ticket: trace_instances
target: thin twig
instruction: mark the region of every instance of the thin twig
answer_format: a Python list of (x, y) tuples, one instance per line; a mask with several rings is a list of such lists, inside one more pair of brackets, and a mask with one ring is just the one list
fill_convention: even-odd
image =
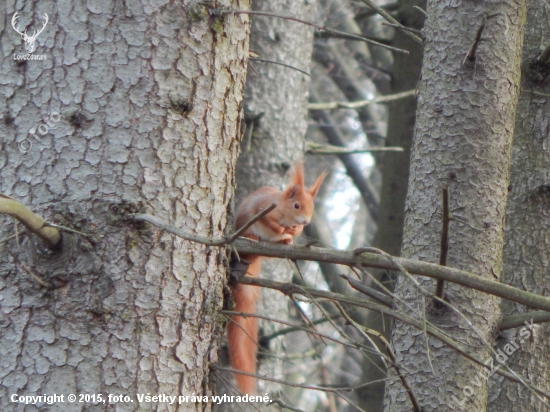
[(278, 399), (274, 399), (269, 402), (268, 405), (275, 404), (279, 405), (282, 409), (287, 409), (291, 411), (298, 412), (307, 412), (301, 409), (298, 409), (293, 406), (287, 404), (282, 401), (283, 400)]
[(405, 31), (408, 31), (417, 35), (422, 38), (423, 35), (421, 30), (416, 29), (401, 25), (402, 24), (396, 24), (387, 22), (383, 22), (382, 25), (394, 28)]
[(320, 30), (323, 30), (329, 33), (346, 35), (347, 37), (361, 40), (374, 45), (385, 48), (397, 53), (409, 54), (409, 51), (401, 49), (378, 42), (367, 37), (341, 31), (334, 29), (308, 21), (297, 18), (293, 16), (261, 11), (241, 10), (229, 9), (225, 10), (221, 9), (210, 9), (210, 13), (213, 15), (234, 14), (243, 14), (258, 15), (272, 17), (281, 18), (297, 22), (314, 27)]
[[(397, 361), (397, 357), (391, 345), (383, 335), (377, 331), (365, 327), (356, 323), (345, 311), (341, 304), (337, 302), (337, 306), (340, 308), (341, 312), (348, 321), (351, 324), (365, 336), (372, 335), (379, 339), (379, 340), (384, 346), (391, 361), (391, 364), (396, 372), (409, 396), (415, 412), (420, 412), (422, 409), (418, 401), (418, 398), (410, 384), (409, 384), (402, 371), (402, 367), (400, 367)], [(382, 356), (381, 360), (385, 360)], [(381, 351), (379, 355), (382, 355)]]
[(354, 279), (353, 279), (346, 275), (341, 275), (339, 276), (348, 281), (351, 287), (368, 296), (389, 307), (392, 307), (393, 299), (378, 291), (370, 287), (369, 287)]
[(28, 274), (30, 275), (32, 279), (42, 286), (49, 289), (52, 288), (52, 284), (49, 282), (43, 279), (38, 275), (35, 272), (32, 268), (23, 263), (19, 263), (20, 267)]
[(45, 222), (44, 225), (48, 227), (51, 227), (56, 229), (65, 231), (83, 236), (88, 238), (92, 236), (93, 235), (89, 234), (64, 226), (48, 222)]
[(353, 388), (349, 387), (336, 388), (316, 386), (314, 385), (305, 385), (294, 383), (288, 381), (272, 378), (267, 377), (262, 375), (254, 374), (230, 368), (220, 367), (216, 365), (211, 365), (211, 369), (215, 371), (221, 371), (244, 375), (254, 377), (258, 379), (278, 383), (283, 385), (288, 386), (319, 391), (330, 392), (337, 392), (344, 391), (348, 392), (353, 390)]
[(15, 233), (5, 238), (1, 239), (0, 240), (0, 244), (3, 243), (7, 242), (13, 239), (18, 237), (18, 233)]
[(487, 21), (487, 16), (484, 16), (480, 25), (476, 33), (475, 39), (466, 56), (463, 62), (463, 64), (471, 68), (476, 59), (476, 51), (479, 44), (481, 40), (481, 37)]
[(378, 147), (366, 149), (350, 149), (339, 146), (332, 145), (326, 144), (320, 144), (313, 142), (306, 141), (306, 147), (307, 145), (306, 154), (317, 155), (331, 155), (354, 154), (368, 153), (379, 152), (402, 152), (405, 150), (401, 147)]
[[(339, 34), (328, 32), (324, 30), (318, 30), (314, 32), (314, 38), (329, 38), (342, 39), (359, 41), (361, 40), (350, 36), (346, 34)], [(368, 38), (381, 44), (391, 45), (391, 40), (384, 39), (379, 37), (374, 37), (370, 36), (366, 38)]]
[[(279, 322), (285, 324), (291, 327), (280, 330), (269, 335), (263, 336), (263, 339), (268, 340), (268, 341), (280, 336), (297, 331), (305, 331), (309, 333), (318, 334), (324, 337), (328, 336), (316, 331), (310, 329), (304, 326), (291, 324), (289, 323)], [(311, 322), (314, 325), (318, 325), (324, 323), (340, 318), (340, 315), (334, 315), (329, 318), (322, 318)], [(343, 341), (336, 340), (332, 338), (329, 340), (333, 340), (338, 343), (345, 344)], [(350, 344), (349, 346), (358, 347), (354, 344)]]
[[(256, 314), (225, 310), (221, 310), (219, 313), (232, 316), (253, 317), (289, 326), (291, 327), (261, 338), (264, 340), (270, 340), (283, 334), (296, 331), (303, 331), (307, 333), (317, 335), (328, 340), (342, 345), (351, 347), (360, 350), (363, 345), (356, 342), (350, 341), (346, 342), (323, 333), (314, 330), (305, 326), (297, 325), (274, 318)], [(329, 321), (326, 317), (311, 323), (317, 324)]]
[(311, 103), (307, 106), (309, 110), (325, 110), (341, 108), (346, 109), (356, 109), (364, 107), (369, 105), (374, 104), (384, 103), (401, 99), (416, 95), (417, 90), (415, 89), (403, 92), (387, 95), (377, 97), (373, 99), (362, 100), (353, 102), (331, 102)]
[[(436, 301), (449, 308), (461, 318), (474, 332), (485, 346), (494, 356), (498, 356), (498, 354), (492, 345), (486, 340), (484, 336), (462, 312), (449, 303), (431, 294), (412, 277), (403, 266), (396, 262), (395, 258), (383, 251), (375, 248), (364, 248), (366, 249), (370, 249), (386, 257), (394, 263), (399, 269), (411, 282), (419, 291), (422, 294), (421, 299), (423, 307), (423, 314), (425, 314), (425, 297), (431, 297)], [(541, 398), (537, 392), (524, 378), (519, 376), (515, 371), (511, 369), (508, 365), (504, 364), (503, 366), (508, 372), (512, 376), (521, 384), (533, 392), (537, 398), (547, 406), (550, 407), (545, 400)], [(431, 360), (429, 356), (429, 346), (427, 336), (427, 321), (424, 315), (423, 319), (424, 327), (424, 331), (426, 338), (426, 342), (428, 353), (428, 360), (431, 366)], [(432, 365), (432, 373), (435, 373)]]
[(539, 92), (535, 91), (522, 89), (521, 92), (529, 93), (540, 96), (546, 97), (550, 97), (550, 94), (546, 93)]
[(255, 61), (267, 63), (270, 63), (283, 66), (297, 71), (309, 77), (311, 77), (311, 75), (307, 72), (290, 65), (280, 62), (266, 59), (258, 58), (252, 58), (252, 57), (248, 59), (251, 61)]
[(334, 304), (347, 321), (349, 325), (353, 326), (365, 339), (370, 344), (373, 349), (373, 353), (379, 357), (382, 362), (383, 366), (386, 370), (389, 369), (388, 364), (391, 359), (386, 355), (381, 352), (380, 348), (376, 345), (371, 336), (366, 333), (363, 327), (353, 320), (347, 313), (340, 302), (335, 301)]
[[(360, 20), (362, 19), (371, 17), (377, 14), (379, 14), (374, 10), (370, 9), (368, 10), (363, 10), (360, 12), (355, 16), (355, 20)], [(386, 4), (382, 6), (381, 7), (388, 12), (393, 12), (398, 11), (399, 7), (399, 3), (395, 2), (397, 3), (392, 3)]]
[(61, 238), (58, 230), (52, 227), (47, 227), (45, 219), (31, 211), (31, 210), (21, 203), (13, 199), (4, 197), (0, 199), (0, 213), (7, 214), (14, 217), (25, 226), (28, 231), (34, 233), (45, 241), (48, 247), (53, 250), (59, 246)]
[[(368, 412), (368, 411), (360, 407), (357, 403), (353, 401), (348, 397), (347, 398), (344, 394), (337, 392), (336, 391), (335, 395), (342, 399), (349, 404), (356, 408), (358, 412)], [(375, 381), (371, 382), (373, 383), (377, 382)], [(356, 389), (354, 386), (354, 390)], [(378, 380), (381, 381), (383, 380)]]
[[(449, 228), (451, 219), (449, 206), (450, 198), (448, 186), (444, 186), (442, 189), (442, 194), (443, 198), (442, 205), (442, 226), (440, 246), (440, 255), (439, 264), (442, 266), (447, 266), (447, 262), (449, 247)], [(444, 299), (444, 281), (438, 278), (437, 282), (436, 291), (435, 295), (440, 299)], [(440, 309), (442, 308), (440, 305), (436, 304)]]
[(256, 215), (238, 230), (234, 232), (231, 236), (218, 240), (196, 235), (192, 235), (162, 221), (154, 216), (146, 214), (130, 214), (129, 218), (138, 221), (143, 221), (148, 222), (163, 230), (173, 234), (186, 240), (210, 246), (221, 246), (229, 244), (233, 242), (247, 229), (271, 211), (278, 205), (272, 203), (270, 206)]
[(538, 394), (550, 399), (550, 393), (545, 390), (527, 382), (515, 373), (499, 369), (495, 371), (491, 369), (490, 363), (479, 358), (460, 343), (450, 337), (439, 329), (429, 324), (425, 328), (423, 323), (398, 311), (377, 303), (355, 298), (332, 292), (316, 290), (289, 283), (284, 283), (260, 278), (244, 277), (238, 280), (240, 283), (257, 286), (278, 290), (288, 296), (295, 294), (301, 294), (307, 289), (309, 295), (323, 298), (357, 306), (372, 310), (399, 320), (412, 326), (420, 330), (426, 329), (427, 333), (439, 340), (467, 358), (493, 373), (496, 373), (512, 381), (521, 383)]
[[(390, 23), (396, 24), (402, 26), (402, 25), (385, 10), (373, 1), (371, 0), (361, 0), (366, 4), (374, 10)], [(422, 46), (423, 44), (421, 39), (413, 33), (406, 31), (403, 33), (409, 37), (418, 44)]]
[(428, 16), (426, 11), (420, 7), (416, 5), (414, 5), (413, 8), (419, 11), (426, 17)]

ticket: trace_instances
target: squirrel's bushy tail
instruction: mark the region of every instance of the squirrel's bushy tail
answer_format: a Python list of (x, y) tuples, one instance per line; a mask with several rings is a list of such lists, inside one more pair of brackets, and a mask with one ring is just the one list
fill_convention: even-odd
[[(258, 321), (256, 317), (246, 317), (235, 315), (232, 319), (228, 326), (229, 351), (232, 368), (249, 373), (256, 373), (258, 341)], [(237, 284), (237, 287), (231, 287), (236, 307), (235, 305), (234, 311), (256, 314), (256, 304), (260, 296), (260, 292), (259, 287), (241, 284)], [(253, 377), (236, 373), (235, 377), (240, 390), (244, 394), (255, 394), (257, 385), (257, 379)], [(261, 256), (247, 256), (243, 258), (250, 262), (247, 275), (254, 277), (258, 277), (260, 273), (262, 260)]]

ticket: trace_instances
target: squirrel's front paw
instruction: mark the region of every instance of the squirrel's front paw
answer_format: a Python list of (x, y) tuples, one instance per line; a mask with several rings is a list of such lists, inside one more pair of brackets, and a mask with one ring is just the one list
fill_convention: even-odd
[(291, 238), (287, 238), (283, 239), (277, 242), (277, 243), (281, 243), (282, 244), (288, 245), (293, 243), (293, 239)]
[(297, 226), (287, 227), (285, 228), (284, 233), (293, 236), (295, 236), (301, 233), (301, 231), (302, 231), (300, 226), (296, 225)]

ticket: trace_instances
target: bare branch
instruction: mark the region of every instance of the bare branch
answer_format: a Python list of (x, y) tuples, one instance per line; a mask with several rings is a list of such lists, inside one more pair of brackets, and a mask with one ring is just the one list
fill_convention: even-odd
[(372, 288), (365, 285), (357, 280), (353, 279), (346, 275), (339, 275), (343, 278), (348, 281), (351, 286), (352, 287), (362, 293), (374, 299), (388, 307), (392, 307), (393, 299), (390, 297)]
[(534, 311), (532, 312), (526, 312), (521, 314), (506, 316), (502, 321), (500, 327), (501, 331), (509, 329), (516, 328), (521, 326), (525, 326), (526, 322), (535, 324), (542, 323), (550, 321), (550, 312), (544, 311)]
[(279, 405), (281, 408), (281, 410), (283, 410), (287, 409), (291, 411), (298, 412), (305, 412), (304, 410), (298, 409), (292, 406), (287, 404), (280, 399), (273, 399), (275, 400), (271, 400), (268, 405), (275, 404)]
[[(250, 313), (226, 310), (221, 310), (219, 313), (232, 316), (253, 317), (278, 323), (289, 326), (290, 327), (261, 338), (264, 340), (270, 340), (282, 335), (285, 334), (296, 331), (303, 331), (312, 334), (317, 335), (322, 338), (339, 344), (360, 350), (364, 346), (356, 342), (350, 340), (346, 341), (341, 340), (314, 330), (306, 326), (297, 325), (277, 319), (271, 317)], [(329, 321), (328, 317), (312, 321), (313, 324), (320, 324)], [(330, 318), (334, 319), (335, 317)]]
[(422, 13), (426, 18), (427, 16), (427, 12), (423, 9), (420, 7), (416, 5), (415, 5), (412, 7)]
[(245, 276), (239, 280), (239, 283), (264, 287), (281, 291), (283, 293), (288, 296), (299, 294), (303, 295), (307, 291), (307, 295), (313, 296), (366, 308), (397, 319), (414, 327), (420, 330), (425, 330), (429, 334), (455, 350), (462, 355), (488, 370), (491, 374), (496, 373), (512, 381), (523, 384), (536, 393), (550, 399), (550, 393), (543, 389), (533, 385), (516, 374), (506, 370), (496, 369), (492, 369), (490, 363), (483, 360), (472, 353), (462, 344), (453, 339), (439, 329), (430, 324), (425, 324), (421, 321), (410, 317), (398, 311), (379, 304), (331, 292), (317, 290), (289, 283), (278, 282), (266, 279)]
[[(405, 27), (394, 18), (385, 10), (373, 1), (371, 0), (361, 0), (366, 4), (375, 11), (381, 16), (389, 22), (400, 26)], [(421, 46), (423, 45), (422, 40), (417, 36), (411, 32), (405, 31), (404, 33), (414, 41)]]
[(334, 145), (326, 144), (321, 144), (309, 141), (306, 141), (306, 147), (307, 145), (306, 153), (314, 155), (329, 155), (352, 154), (368, 153), (377, 152), (402, 152), (405, 150), (401, 147), (376, 147), (365, 149), (350, 149), (343, 147)]
[(479, 44), (481, 40), (481, 37), (487, 21), (487, 16), (484, 17), (478, 29), (473, 43), (464, 60), (463, 64), (471, 68), (476, 58), (476, 51)]
[(35, 272), (32, 268), (27, 265), (23, 263), (20, 263), (20, 267), (28, 274), (30, 275), (32, 279), (42, 286), (49, 289), (52, 288), (52, 284), (49, 282), (45, 280), (37, 274)]
[(364, 100), (353, 102), (335, 102), (315, 103), (311, 103), (307, 106), (309, 110), (324, 110), (341, 108), (348, 109), (357, 109), (368, 105), (388, 102), (416, 95), (417, 90), (411, 90), (403, 92), (382, 96), (372, 99)]
[[(359, 20), (366, 18), (368, 18), (374, 16), (378, 14), (376, 11), (369, 8), (368, 10), (363, 10), (356, 15), (354, 19)], [(381, 7), (388, 12), (394, 12), (398, 11), (399, 7), (399, 3), (395, 2), (397, 3), (391, 3), (383, 5)]]
[(265, 59), (253, 57), (249, 57), (249, 61), (255, 61), (267, 63), (270, 63), (283, 66), (297, 71), (309, 77), (311, 77), (311, 75), (307, 72), (290, 65), (281, 62)]
[[(360, 248), (355, 252), (334, 250), (325, 248), (292, 246), (262, 242), (255, 242), (244, 239), (237, 239), (233, 244), (240, 253), (261, 255), (269, 257), (279, 257), (300, 260), (318, 261), (360, 267), (364, 266), (390, 270), (400, 270), (397, 266), (385, 257), (374, 253), (364, 253)], [(449, 267), (443, 267), (436, 264), (405, 258), (394, 257), (394, 260), (404, 267), (409, 273), (445, 280), (478, 290), (538, 309), (550, 311), (550, 298), (534, 294), (484, 277), (480, 275)]]
[(148, 222), (163, 230), (173, 234), (186, 240), (211, 246), (221, 246), (229, 244), (233, 242), (248, 228), (257, 221), (266, 215), (278, 205), (273, 204), (256, 215), (238, 230), (228, 237), (220, 240), (218, 240), (201, 236), (196, 236), (175, 227), (151, 215), (145, 214), (130, 214), (128, 218), (138, 221), (143, 221)]
[[(244, 238), (238, 238), (233, 241), (233, 245), (237, 251), (243, 254), (285, 258), (293, 260), (303, 260), (325, 262), (360, 267), (370, 267), (391, 270), (400, 270), (400, 265), (410, 273), (447, 281), (471, 288), (541, 310), (550, 311), (550, 298), (545, 297), (485, 278), (480, 275), (449, 267), (443, 267), (436, 264), (406, 258), (392, 257), (393, 261), (379, 254), (367, 252), (363, 249), (358, 249), (354, 251), (344, 251), (325, 248), (296, 246), (267, 242), (259, 242)], [(208, 245), (219, 246), (228, 244), (227, 237), (221, 240), (191, 235), (166, 223), (155, 217), (148, 215), (129, 215), (132, 219), (150, 222), (160, 228), (188, 240)], [(267, 209), (261, 213), (268, 213)]]
[(350, 33), (344, 32), (321, 25), (300, 19), (293, 16), (279, 14), (260, 11), (242, 10), (238, 10), (230, 9), (226, 10), (218, 9), (210, 9), (210, 13), (214, 15), (233, 14), (242, 14), (259, 15), (263, 16), (281, 18), (297, 22), (317, 28), (317, 29), (326, 31), (327, 33), (345, 35), (346, 37), (364, 41), (371, 44), (390, 50), (397, 53), (409, 54), (409, 51), (401, 49), (378, 42), (367, 37)]
[(250, 373), (230, 368), (220, 367), (215, 365), (211, 365), (211, 368), (216, 371), (222, 371), (254, 377), (262, 380), (269, 381), (281, 384), (288, 386), (319, 391), (330, 392), (351, 391), (354, 389), (350, 387), (335, 388), (317, 386), (315, 385), (305, 385), (294, 383), (287, 381)]
[[(450, 202), (448, 186), (444, 186), (442, 189), (443, 200), (442, 205), (442, 227), (440, 247), (440, 258), (439, 263), (442, 267), (447, 265), (447, 261), (449, 246), (449, 229), (451, 217), (450, 215), (449, 202)], [(438, 278), (435, 295), (440, 299), (444, 299), (444, 281)], [(439, 308), (443, 307), (437, 303), (436, 304)]]
[(57, 249), (60, 243), (61, 237), (57, 229), (47, 225), (45, 219), (31, 211), (31, 210), (21, 203), (11, 198), (0, 198), (0, 213), (7, 214), (14, 217), (24, 225), (28, 231), (34, 233), (45, 241), (49, 248), (53, 250)]
[(399, 30), (407, 31), (413, 33), (417, 35), (421, 38), (423, 37), (422, 31), (405, 26), (404, 26), (400, 24), (389, 23), (383, 22), (385, 23), (381, 23), (382, 25), (398, 29)]
[[(418, 401), (418, 398), (402, 372), (402, 370), (397, 361), (397, 357), (391, 345), (383, 335), (377, 331), (360, 325), (351, 318), (345, 311), (341, 304), (337, 302), (337, 306), (339, 307), (341, 312), (351, 325), (352, 325), (366, 337), (369, 335), (375, 336), (384, 346), (391, 361), (391, 364), (402, 383), (409, 396), (415, 412), (421, 412), (422, 410)], [(380, 355), (382, 358), (382, 354), (380, 351)]]
[[(550, 311), (550, 299), (506, 285), (460, 270), (408, 259), (394, 257), (386, 254), (369, 253), (374, 248), (361, 248), (351, 252), (311, 247), (300, 247), (262, 242), (254, 242), (244, 238), (237, 238), (233, 244), (239, 252), (264, 256), (329, 262), (361, 267), (368, 266), (391, 270), (398, 270), (410, 276), (409, 272), (453, 282), (533, 307)], [(244, 276), (237, 281), (240, 283), (266, 287), (278, 290), (291, 297), (295, 295), (304, 295), (315, 301), (314, 296), (366, 308), (390, 316), (424, 331), (440, 340), (469, 359), (488, 369), (488, 364), (470, 353), (465, 347), (431, 324), (410, 317), (400, 312), (377, 303), (346, 296), (332, 292), (320, 291), (297, 285)], [(550, 394), (542, 389), (532, 385), (506, 366), (506, 370), (496, 370), (497, 373), (511, 380), (522, 384), (537, 394), (550, 399)], [(227, 244), (227, 238), (221, 241), (200, 237), (203, 244), (222, 245)], [(175, 234), (183, 234), (183, 238), (188, 240), (192, 237), (180, 230), (171, 228)], [(155, 222), (159, 219), (147, 215), (141, 215), (147, 217), (146, 221)], [(159, 221), (161, 228), (166, 230), (167, 225)], [(320, 390), (319, 386), (309, 388)]]

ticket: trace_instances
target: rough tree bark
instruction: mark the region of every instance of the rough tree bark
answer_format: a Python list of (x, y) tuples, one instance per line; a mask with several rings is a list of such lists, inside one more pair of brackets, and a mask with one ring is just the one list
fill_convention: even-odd
[[(538, 62), (541, 52), (550, 42), (547, 19), (541, 11), (542, 2), (530, 2), (528, 8), (523, 55), (522, 92), (519, 99), (515, 128), (509, 199), (507, 207), (503, 272), (501, 278), (502, 282), (548, 297), (550, 291), (547, 277), (550, 242), (547, 235), (550, 222), (548, 188), (548, 173), (550, 162), (548, 149), (550, 137), (548, 133), (550, 105), (548, 98), (548, 80), (543, 77), (548, 74), (548, 68)], [(536, 327), (536, 332), (528, 339), (520, 335), (521, 328), (504, 331), (496, 346), (510, 357), (504, 361), (515, 371), (530, 378), (530, 382), (546, 390), (550, 389), (550, 339), (550, 324), (544, 323)], [(524, 387), (495, 375), (490, 383), (490, 402), (488, 410), (494, 412), (508, 409), (511, 401), (515, 410), (533, 412), (548, 409), (534, 394)], [(530, 310), (524, 306), (505, 301), (502, 306), (504, 315), (514, 315)], [(514, 343), (521, 346), (511, 353), (509, 345)]]
[[(402, 241), (405, 210), (405, 199), (408, 185), (410, 151), (414, 131), (416, 107), (416, 97), (411, 97), (389, 103), (388, 124), (386, 146), (396, 146), (405, 148), (403, 153), (389, 153), (381, 155), (378, 163), (382, 177), (379, 212), (377, 224), (378, 229), (372, 245), (396, 256), (400, 255)], [(423, 52), (422, 47), (401, 31), (397, 30), (392, 44), (396, 47), (410, 51), (408, 55), (394, 54), (392, 73), (391, 94), (415, 89), (419, 78)], [(424, 15), (411, 6), (417, 5), (424, 9), (425, 1), (410, 1), (399, 1), (399, 6), (397, 19), (405, 26), (420, 30), (424, 23)], [(365, 408), (374, 411), (382, 410), (383, 404), (385, 381), (366, 386), (361, 392), (361, 399)], [(363, 377), (366, 382), (381, 380), (385, 377), (383, 363), (372, 356), (372, 363), (365, 363)], [(378, 313), (369, 312), (368, 326), (389, 336), (389, 321)], [(380, 271), (373, 271), (379, 278), (384, 275)]]
[[(127, 214), (144, 210), (193, 233), (219, 238), (227, 229), (227, 213), (232, 197), (248, 50), (248, 15), (211, 17), (197, 3), (160, 1), (153, 7), (147, 2), (64, 2), (45, 0), (38, 3), (27, 2), (19, 16), (24, 26), (48, 13), (50, 22), (38, 39), (37, 53), (47, 54), (47, 61), (14, 62), (11, 54), (23, 52), (22, 40), (8, 25), (2, 34), (0, 109), (5, 114), (0, 126), (0, 192), (15, 197), (51, 221), (91, 234), (91, 238), (63, 231), (62, 249), (52, 254), (34, 247), (35, 240), (20, 234), (20, 248), (14, 239), (0, 244), (0, 410), (22, 411), (25, 405), (9, 403), (11, 394), (100, 394), (123, 394), (134, 401), (108, 406), (116, 411), (173, 411), (210, 410), (210, 404), (192, 403), (175, 404), (138, 402), (136, 394), (207, 395), (213, 393), (209, 365), (217, 361), (218, 343), (223, 332), (217, 311), (222, 307), (226, 270), (226, 251), (186, 242), (147, 226), (130, 223)], [(106, 410), (102, 402), (95, 406), (83, 403), (46, 406), (44, 410)], [(27, 134), (53, 116), (59, 119), (39, 141)], [(220, 0), (216, 7), (248, 9), (249, 0)], [(12, 221), (2, 216), (1, 240), (14, 232)], [(27, 137), (34, 145), (21, 154), (17, 143)], [(30, 274), (52, 284), (52, 289), (42, 287)], [(10, 19), (15, 11), (12, 2), (5, 10)]]
[[(447, 185), (451, 194), (451, 210), (455, 210), (451, 228), (448, 265), (473, 272), (491, 278), (501, 273), (504, 221), (507, 193), (511, 143), (520, 76), (521, 51), (525, 16), (525, 1), (493, 1), (482, 3), (428, 1), (425, 30), (425, 45), (407, 199), (403, 247), (403, 256), (438, 263), (440, 249), (442, 188)], [(444, 411), (459, 407), (459, 403), (468, 410), (482, 411), (486, 408), (487, 386), (484, 381), (470, 393), (462, 392), (474, 379), (480, 368), (437, 341), (425, 338), (422, 332), (396, 321), (392, 333), (392, 342), (403, 370), (424, 411)], [(445, 290), (447, 299), (470, 319), (485, 340), (492, 342), (498, 328), (499, 312), (498, 299), (447, 283)], [(449, 309), (437, 313), (427, 301), (426, 317), (457, 339), (467, 342), (477, 355), (487, 359), (489, 352), (474, 331)], [(385, 411), (411, 411), (410, 401), (404, 388), (392, 372), (386, 391)], [(400, 275), (396, 289), (396, 294), (410, 304), (421, 319), (424, 309), (417, 288)], [(481, 42), (477, 47), (474, 61), (464, 61), (472, 47), (476, 32), (487, 16)], [(435, 282), (421, 278), (420, 283), (430, 291), (435, 292)], [(411, 310), (399, 304), (401, 310)], [(428, 355), (425, 341), (429, 341)]]

